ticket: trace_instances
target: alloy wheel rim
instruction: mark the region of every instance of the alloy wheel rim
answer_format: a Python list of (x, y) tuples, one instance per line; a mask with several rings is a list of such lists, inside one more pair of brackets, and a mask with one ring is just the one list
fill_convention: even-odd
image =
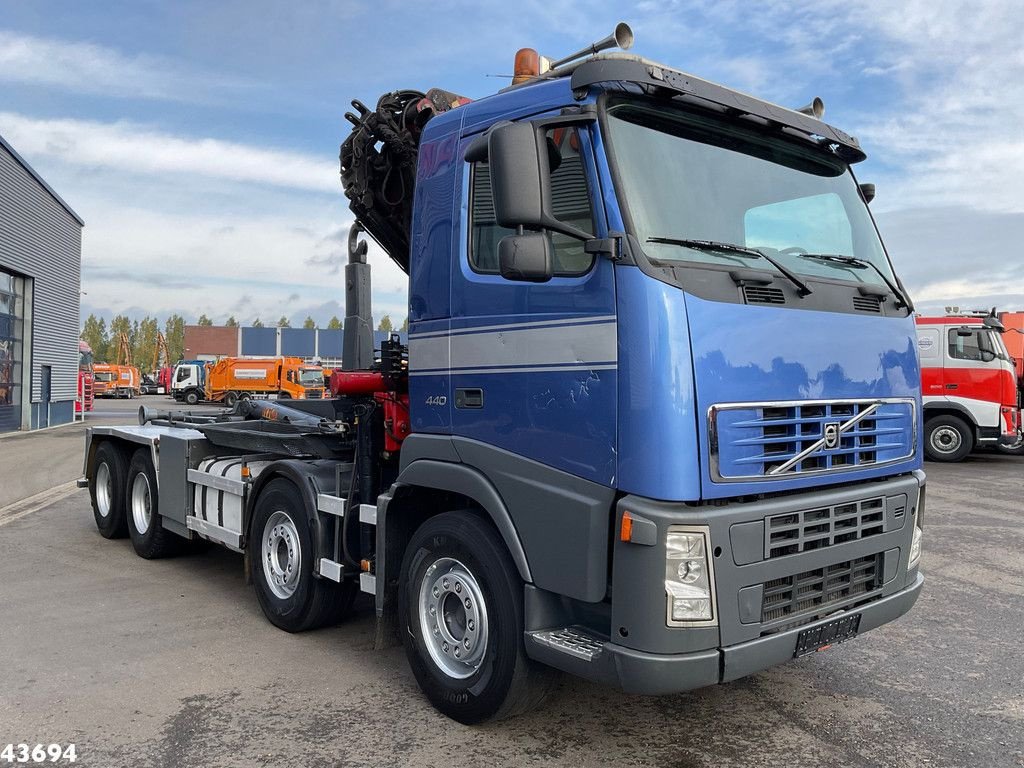
[(271, 515), (265, 527), (261, 550), (261, 559), (267, 583), (274, 595), (280, 599), (288, 599), (295, 593), (300, 578), (301, 552), (297, 527), (289, 514), (279, 509)]
[(113, 490), (113, 481), (112, 474), (106, 462), (102, 462), (98, 466), (95, 479), (96, 487), (96, 496), (97, 510), (102, 518), (106, 518), (110, 515), (112, 506)]
[(148, 530), (152, 520), (152, 498), (149, 480), (145, 472), (138, 472), (132, 482), (131, 505), (133, 522), (137, 532), (144, 535)]
[(418, 612), (421, 634), (431, 659), (444, 674), (455, 679), (465, 679), (473, 675), (480, 667), (486, 655), (489, 627), (487, 608), (480, 585), (471, 571), (462, 563), (454, 558), (443, 557), (437, 559), (426, 569), (421, 580), (418, 599)]
[(962, 441), (961, 436), (957, 430), (950, 427), (940, 427), (933, 431), (930, 442), (933, 448), (940, 453), (953, 453), (960, 448)]

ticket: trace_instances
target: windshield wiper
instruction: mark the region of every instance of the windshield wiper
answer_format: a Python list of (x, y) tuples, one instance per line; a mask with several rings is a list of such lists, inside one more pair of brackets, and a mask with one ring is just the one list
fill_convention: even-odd
[(852, 256), (831, 254), (804, 253), (799, 255), (803, 258), (811, 259), (839, 266), (858, 268), (872, 268), (876, 272), (896, 298), (897, 302), (897, 308), (903, 307), (912, 308), (909, 299), (899, 287), (873, 262), (867, 259)]
[(675, 245), (712, 253), (729, 253), (746, 255), (767, 260), (784, 276), (797, 287), (799, 296), (806, 296), (812, 293), (810, 287), (793, 272), (775, 259), (760, 250), (730, 243), (695, 239), (682, 239), (667, 237), (649, 237), (646, 242)]

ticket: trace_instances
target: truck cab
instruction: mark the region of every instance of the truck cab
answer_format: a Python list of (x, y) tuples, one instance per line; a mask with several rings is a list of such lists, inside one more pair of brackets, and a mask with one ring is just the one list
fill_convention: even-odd
[(200, 360), (185, 360), (178, 363), (174, 366), (170, 389), (170, 393), (177, 401), (193, 405), (205, 399), (205, 395), (207, 368), (207, 362)]
[(1012, 445), (1019, 441), (1021, 428), (1016, 365), (1002, 338), (1004, 327), (994, 316), (947, 315), (935, 317), (917, 316), (917, 343), (921, 364), (926, 456), (935, 461), (961, 461), (978, 446)]

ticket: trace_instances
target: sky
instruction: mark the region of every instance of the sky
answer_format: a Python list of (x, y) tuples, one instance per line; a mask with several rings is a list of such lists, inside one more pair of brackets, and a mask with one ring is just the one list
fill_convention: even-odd
[[(83, 236), (82, 313), (209, 317), (220, 323), (232, 314), (244, 325), (259, 316), (268, 325), (284, 314), (298, 325), (309, 314), (322, 324), (343, 310), (342, 266), (350, 217), (338, 178), (338, 146), (349, 131), (343, 117), (354, 97), (372, 105), (386, 90), (439, 87), (478, 99), (506, 85), (515, 50), (528, 45), (556, 59), (610, 33), (617, 21), (628, 21), (636, 36), (634, 52), (783, 105), (799, 107), (819, 95), (826, 104), (825, 120), (858, 137), (870, 159), (855, 167), (859, 180), (876, 182), (878, 193), (871, 207), (896, 267), (921, 311), (946, 306), (1024, 308), (1024, 61), (1019, 3), (945, 0), (772, 2), (643, 0), (630, 6), (592, 1), (454, 2), (201, 0), (84, 3), (0, 0), (0, 133), (87, 222)], [(406, 317), (406, 278), (379, 250), (371, 249), (375, 316)]]

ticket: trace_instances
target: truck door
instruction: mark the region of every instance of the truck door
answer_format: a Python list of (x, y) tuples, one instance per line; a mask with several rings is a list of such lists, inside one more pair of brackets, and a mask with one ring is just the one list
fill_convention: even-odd
[(922, 379), (922, 396), (926, 401), (945, 398), (944, 383), (944, 359), (941, 326), (917, 326), (918, 347)]
[(949, 326), (947, 332), (944, 388), (947, 398), (966, 408), (980, 427), (997, 427), (1000, 423), (1000, 412), (1002, 367), (988, 339), (990, 331), (979, 326)]
[[(554, 277), (544, 284), (507, 280), (498, 273), (497, 242), (514, 231), (499, 227), (494, 220), (488, 164), (481, 162), (466, 165), (460, 181), (459, 247), (453, 249), (450, 333), (447, 338), (450, 370), (450, 402), (453, 434), (477, 440), (585, 478), (610, 485), (616, 473), (616, 427), (617, 343), (613, 265), (606, 256), (585, 252), (583, 241), (552, 233)], [(597, 189), (594, 160), (587, 128), (575, 125), (547, 131), (552, 157), (552, 208), (556, 217), (598, 237), (607, 236), (606, 224)], [(463, 137), (462, 154), (474, 136)]]

